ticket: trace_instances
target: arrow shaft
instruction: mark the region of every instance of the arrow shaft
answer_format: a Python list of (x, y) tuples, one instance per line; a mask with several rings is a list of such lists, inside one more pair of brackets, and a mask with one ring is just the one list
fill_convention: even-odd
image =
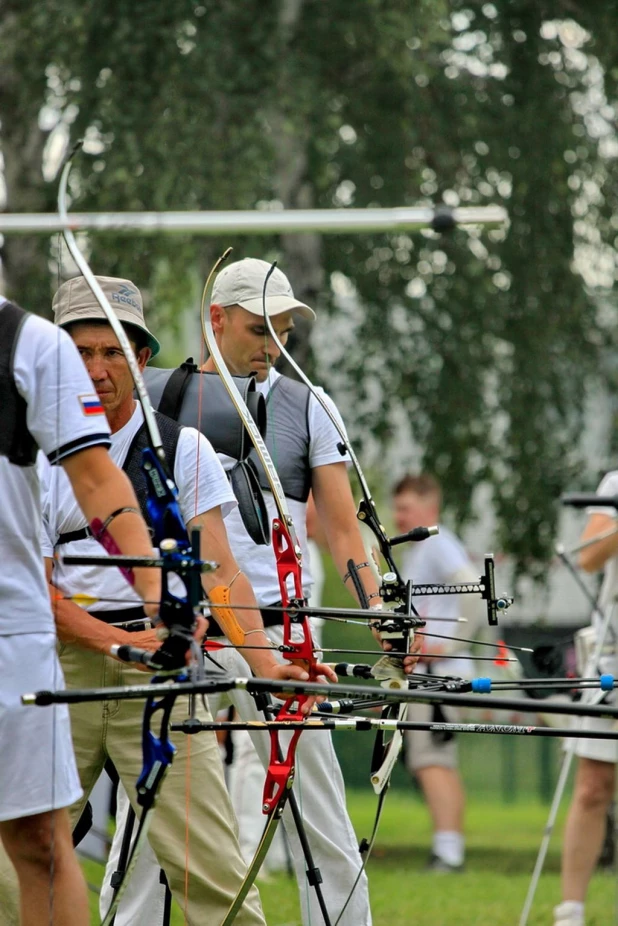
[(247, 731), (266, 730), (289, 731), (295, 730), (312, 731), (345, 731), (368, 732), (378, 729), (388, 731), (415, 731), (444, 732), (483, 735), (503, 735), (618, 740), (618, 731), (579, 730), (570, 727), (558, 728), (529, 725), (464, 723), (440, 723), (405, 721), (376, 718), (344, 718), (340, 717), (316, 720), (312, 717), (306, 721), (238, 721), (185, 723), (171, 724), (171, 730), (188, 733), (208, 731)]

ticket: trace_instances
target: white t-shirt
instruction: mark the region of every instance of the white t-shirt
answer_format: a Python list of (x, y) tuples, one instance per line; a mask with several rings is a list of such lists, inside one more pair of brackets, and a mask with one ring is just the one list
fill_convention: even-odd
[[(195, 428), (183, 427), (178, 441), (174, 470), (174, 478), (179, 490), (179, 506), (185, 522), (220, 505), (224, 517), (237, 505), (236, 500), (223, 470), (211, 445)], [(118, 600), (98, 602), (87, 607), (92, 613), (138, 606), (141, 600), (116, 568), (95, 566), (68, 566), (62, 562), (62, 554), (107, 555), (96, 539), (87, 538), (62, 544), (60, 559), (54, 563), (54, 584), (66, 595), (84, 594)], [(39, 455), (43, 520), (42, 555), (49, 557), (53, 556), (55, 544), (60, 534), (82, 529), (86, 523), (64, 472), (52, 467)], [(142, 407), (137, 402), (135, 410), (127, 424), (111, 436), (110, 456), (119, 467), (123, 466), (133, 438), (144, 421)], [(176, 593), (182, 593), (183, 587), (178, 578), (169, 588)]]
[[(419, 542), (408, 544), (405, 548), (401, 571), (404, 579), (411, 579), (414, 584), (457, 584), (465, 582), (477, 582), (479, 578), (461, 542), (448, 528), (440, 525), (438, 534)], [(442, 634), (449, 636), (471, 636), (469, 625), (459, 625), (455, 622), (431, 620), (431, 617), (458, 618), (462, 616), (462, 596), (458, 595), (413, 596), (413, 603), (420, 616), (428, 622), (422, 632)], [(473, 671), (472, 664), (466, 659), (446, 659), (431, 664), (434, 674), (455, 675), (465, 677)], [(443, 646), (449, 642), (429, 635), (425, 641), (425, 649), (432, 653), (432, 643)], [(457, 655), (467, 655), (467, 647), (463, 644), (454, 648)], [(425, 671), (424, 665), (420, 663), (415, 671)], [(458, 629), (462, 626), (466, 629), (462, 632)]]
[[(226, 526), (232, 550), (237, 561), (252, 585), (259, 605), (265, 607), (281, 599), (275, 557), (272, 545), (256, 545), (246, 532), (239, 511), (235, 510), (226, 519)], [(334, 463), (349, 462), (349, 455), (342, 456), (337, 446), (341, 439), (335, 427), (318, 401), (310, 395), (308, 410), (309, 448), (309, 464), (311, 469)], [(287, 503), (302, 550), (302, 570), (304, 595), (309, 597), (313, 583), (306, 527), (306, 503), (287, 498)], [(266, 381), (257, 384), (257, 388), (265, 397), (280, 374), (272, 368)], [(270, 525), (277, 514), (276, 507), (271, 492), (264, 492)], [(323, 391), (319, 390), (326, 400), (331, 410), (344, 427), (338, 410), (332, 401)], [(228, 470), (236, 461), (224, 455), (219, 455), (224, 467)]]
[[(14, 356), (14, 374), (17, 390), (27, 403), (27, 427), (42, 451), (56, 463), (76, 452), (95, 445), (109, 446), (109, 428), (103, 410), (97, 411), (98, 404), (90, 378), (70, 337), (44, 319), (31, 314), (24, 322), (17, 339)], [(41, 524), (39, 484), (36, 466), (22, 467), (11, 464), (6, 457), (0, 457), (0, 602), (0, 635), (55, 631), (45, 576), (40, 542)], [(53, 467), (54, 472), (62, 472), (61, 467)]]

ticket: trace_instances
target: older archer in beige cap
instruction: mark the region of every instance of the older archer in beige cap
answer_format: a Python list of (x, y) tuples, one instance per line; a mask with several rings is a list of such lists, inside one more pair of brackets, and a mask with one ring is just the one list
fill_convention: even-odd
[[(117, 431), (127, 423), (133, 412), (133, 382), (120, 344), (104, 313), (84, 277), (75, 277), (61, 285), (53, 299), (54, 322), (69, 331), (87, 368), (113, 431)], [(144, 369), (150, 358), (159, 352), (160, 344), (148, 329), (144, 320), (142, 297), (139, 288), (129, 280), (98, 276), (97, 281), (122, 324), (133, 347), (140, 370)]]
[[(159, 866), (163, 867), (174, 899), (185, 907), (188, 926), (222, 922), (246, 873), (235, 831), (235, 822), (225, 787), (215, 735), (204, 734), (190, 748), (180, 739), (164, 798), (152, 822), (148, 840), (157, 860), (155, 890), (146, 892), (156, 906), (160, 895)], [(65, 645), (60, 660), (68, 688), (78, 689), (96, 683), (138, 684), (141, 678), (133, 668), (115, 663), (108, 655), (111, 643), (128, 642), (139, 648), (153, 649), (160, 644), (139, 602), (136, 609), (117, 570), (92, 567), (85, 571), (52, 553), (69, 545), (72, 553), (88, 552), (95, 542), (74, 515), (74, 502), (62, 484), (46, 484), (41, 495), (47, 545), (44, 550), (50, 582), (57, 597), (56, 618), (59, 636)], [(188, 532), (199, 529), (201, 558), (218, 564), (215, 570), (203, 575), (204, 592), (213, 598), (218, 587), (233, 590), (238, 626), (230, 625), (236, 640), (252, 633), (247, 659), (254, 676), (306, 680), (307, 673), (301, 665), (281, 665), (268, 641), (253, 592), (230, 548), (223, 518), (237, 506), (233, 492), (212, 446), (197, 430), (155, 413), (164, 451), (178, 491), (178, 506)], [(141, 406), (134, 400), (132, 373), (113, 331), (84, 278), (74, 278), (61, 286), (53, 302), (56, 323), (68, 329), (83, 359), (111, 426), (111, 456), (135, 484), (139, 502), (145, 502), (145, 484), (140, 465), (142, 449), (147, 442)], [(110, 713), (100, 705), (71, 705), (71, 724), (79, 775), (86, 797), (108, 757), (124, 783), (133, 782), (142, 764), (141, 706), (126, 700)], [(97, 276), (100, 286), (125, 328), (141, 369), (160, 346), (145, 324), (140, 291), (131, 281)], [(238, 915), (238, 926), (265, 926), (258, 895), (253, 885)], [(153, 926), (157, 922), (140, 900), (137, 914), (130, 899), (119, 917)], [(88, 614), (71, 598), (86, 593), (94, 602)], [(186, 817), (185, 779), (191, 792), (191, 815)], [(185, 897), (185, 860), (191, 892)], [(318, 669), (332, 679), (335, 675), (327, 665)], [(176, 720), (187, 709), (178, 702)], [(179, 586), (169, 585), (173, 594), (184, 594)], [(135, 787), (127, 789), (135, 805)], [(187, 862), (186, 845), (192, 846)]]

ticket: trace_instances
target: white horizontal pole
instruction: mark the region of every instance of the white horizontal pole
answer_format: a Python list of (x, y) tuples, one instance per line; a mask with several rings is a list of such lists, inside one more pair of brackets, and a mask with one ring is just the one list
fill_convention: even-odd
[(75, 232), (86, 231), (140, 232), (145, 234), (162, 233), (179, 233), (205, 235), (235, 234), (318, 233), (326, 234), (398, 231), (409, 231), (434, 227), (439, 230), (450, 225), (474, 225), (501, 226), (507, 221), (507, 212), (501, 206), (490, 205), (481, 207), (413, 207), (360, 209), (217, 211), (80, 213), (69, 214), (67, 223), (63, 223), (55, 213), (0, 213), (0, 234), (51, 234), (68, 228)]

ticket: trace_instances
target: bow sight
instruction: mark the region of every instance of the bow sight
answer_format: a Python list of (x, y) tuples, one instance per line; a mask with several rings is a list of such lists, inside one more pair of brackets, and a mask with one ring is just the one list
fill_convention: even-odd
[[(478, 583), (436, 584), (410, 584), (411, 597), (422, 596), (472, 594), (479, 594), (486, 603), (487, 609), (488, 625), (493, 626), (498, 626), (498, 614), (507, 610), (513, 602), (513, 597), (501, 596), (497, 598), (495, 588), (495, 566), (493, 554), (486, 554), (484, 558), (484, 573), (479, 579)], [(398, 577), (395, 573), (388, 572), (383, 575), (382, 594), (383, 600), (387, 602), (401, 600), (401, 589)]]

